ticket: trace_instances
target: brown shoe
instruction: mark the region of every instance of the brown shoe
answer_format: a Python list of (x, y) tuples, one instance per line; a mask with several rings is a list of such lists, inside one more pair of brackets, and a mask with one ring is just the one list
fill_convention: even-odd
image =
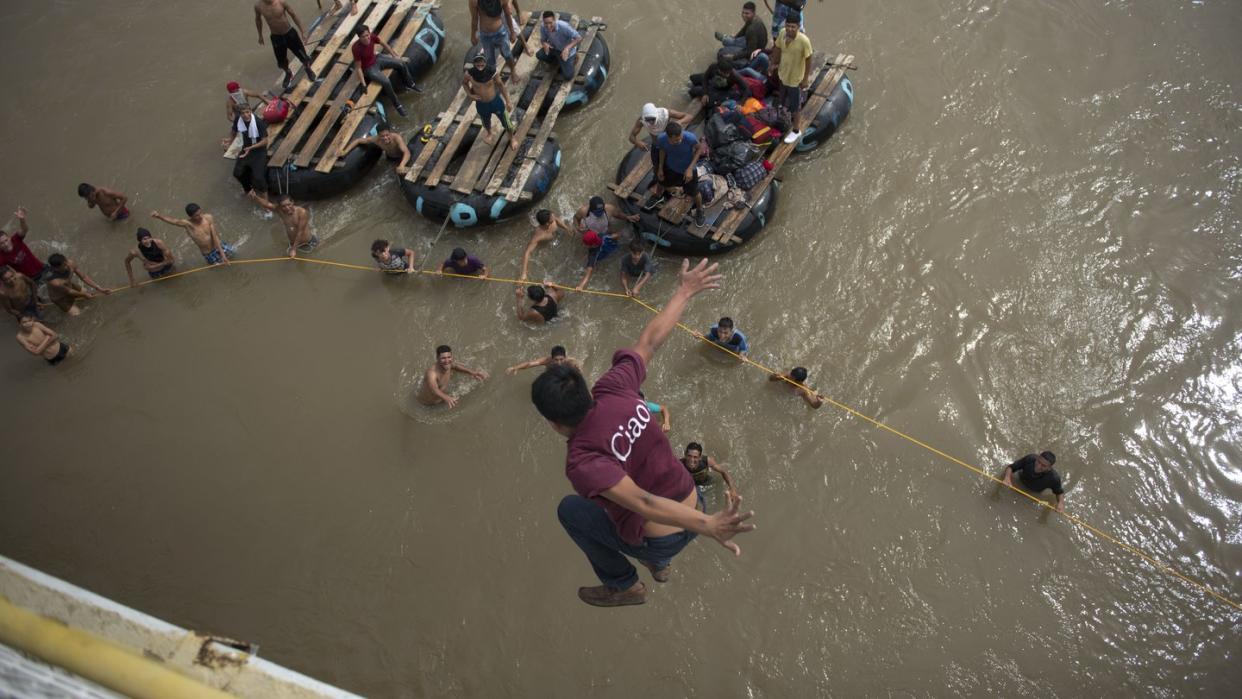
[(647, 592), (644, 583), (640, 582), (628, 590), (618, 591), (605, 585), (579, 588), (578, 595), (581, 600), (590, 605), (600, 607), (611, 607), (642, 604), (646, 602)]
[(662, 583), (666, 582), (670, 579), (671, 571), (671, 564), (658, 569), (654, 565), (653, 563), (646, 561), (639, 561), (651, 572), (653, 579), (657, 582)]

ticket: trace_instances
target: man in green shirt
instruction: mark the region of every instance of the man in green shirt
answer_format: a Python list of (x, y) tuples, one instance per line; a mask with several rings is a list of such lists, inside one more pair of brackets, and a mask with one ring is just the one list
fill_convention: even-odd
[(716, 32), (715, 36), (724, 46), (724, 52), (736, 58), (743, 58), (749, 61), (754, 52), (766, 48), (768, 40), (766, 25), (756, 15), (756, 5), (749, 0), (743, 4), (741, 15), (744, 25), (732, 36), (727, 36), (720, 32)]
[(811, 59), (813, 50), (809, 38), (798, 29), (802, 17), (795, 13), (789, 13), (785, 19), (784, 30), (775, 41), (769, 72), (777, 75), (782, 86), (778, 101), (781, 108), (789, 112), (792, 125), (791, 131), (786, 135), (784, 142), (788, 144), (796, 143), (801, 137), (803, 119), (801, 113), (802, 93), (808, 86), (811, 75)]

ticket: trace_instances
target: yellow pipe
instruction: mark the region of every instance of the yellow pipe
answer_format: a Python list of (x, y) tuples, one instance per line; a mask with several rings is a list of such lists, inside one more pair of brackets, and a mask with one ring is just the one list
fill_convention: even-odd
[(200, 698), (223, 699), (232, 696), (177, 673), (168, 667), (146, 658), (116, 643), (17, 607), (0, 595), (0, 642), (27, 653), (115, 691), (139, 699), (163, 699)]

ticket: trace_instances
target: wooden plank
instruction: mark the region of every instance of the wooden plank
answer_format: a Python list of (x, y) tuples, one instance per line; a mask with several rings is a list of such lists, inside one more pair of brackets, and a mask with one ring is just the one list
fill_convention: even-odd
[[(354, 28), (376, 0), (358, 0), (359, 13), (355, 14), (345, 14), (329, 38), (323, 41), (312, 57), (312, 67), (317, 75), (322, 74), (331, 61), (335, 61), (342, 41), (351, 36)], [(314, 84), (307, 80), (301, 80), (286, 98), (296, 110), (300, 104)], [(272, 150), (271, 146), (291, 120), (287, 120), (269, 127), (269, 154)], [(326, 80), (318, 86), (320, 90), (331, 90), (332, 84)], [(278, 94), (283, 91), (283, 85), (280, 89), (274, 90)], [(294, 119), (298, 118), (295, 110)]]
[[(780, 168), (794, 151), (796, 144), (787, 144), (781, 141), (767, 157), (773, 167), (766, 177), (748, 192), (748, 206), (739, 207), (731, 211), (713, 233), (712, 238), (718, 242), (733, 239), (737, 228), (749, 210), (753, 207), (775, 178)], [(802, 114), (807, 119), (814, 117), (845, 74), (846, 65), (853, 63), (854, 57), (839, 54), (830, 66), (822, 66), (821, 70), (826, 67), (830, 71), (828, 76), (820, 80), (820, 89), (816, 91), (803, 107)]]
[(448, 140), (435, 165), (425, 180), (426, 185), (433, 187), (438, 185), (440, 180), (448, 166), (454, 158), (456, 152), (464, 138), (465, 134), (476, 120), (476, 110), (474, 102), (470, 101), (465, 110), (463, 118)]
[(295, 113), (293, 126), (284, 132), (282, 141), (275, 153), (269, 156), (268, 162), (270, 167), (282, 167), (293, 154), (302, 138), (315, 122), (332, 92), (331, 87), (346, 78), (348, 68), (337, 63), (331, 70), (309, 103), (299, 108)]
[[(634, 190), (646, 175), (651, 171), (652, 165), (649, 158), (644, 158), (635, 168), (631, 170), (621, 182), (611, 188), (620, 199), (627, 199), (633, 194)], [(695, 98), (685, 112), (690, 118), (688, 126), (699, 120), (702, 115), (703, 103)]]
[[(541, 122), (540, 129), (527, 152), (526, 159), (504, 195), (509, 201), (516, 201), (524, 188), (543, 148), (543, 144), (548, 140), (566, 100), (575, 86), (573, 80), (565, 80), (560, 86)], [(588, 49), (593, 43), (596, 36), (601, 18), (595, 17), (583, 38), (578, 53), (573, 75), (577, 75), (585, 61)], [(537, 102), (531, 102), (533, 107)], [(545, 79), (544, 83), (551, 82)]]
[(447, 110), (439, 115), (439, 120), (428, 141), (420, 151), (418, 156), (411, 165), (405, 179), (412, 182), (417, 181), (435, 149), (435, 145), (442, 139), (452, 124), (464, 116), (458, 112), (466, 98), (466, 94), (463, 88), (457, 94)]
[[(683, 196), (671, 199), (662, 206), (659, 216), (662, 219), (676, 225), (680, 224), (691, 207), (693, 202), (693, 198), (690, 194), (683, 191)], [(701, 229), (705, 235), (706, 227)], [(688, 228), (698, 228), (689, 225)]]
[[(392, 13), (379, 31), (379, 36), (390, 45), (395, 56), (403, 56), (415, 36), (422, 27), (426, 16), (434, 5), (423, 0), (401, 0), (394, 8)], [(339, 157), (339, 151), (348, 143), (359, 124), (376, 100), (382, 88), (372, 81), (348, 113), (338, 111), (324, 117), (335, 117), (338, 113), (343, 115), (336, 135), (315, 168), (317, 172), (329, 173)], [(411, 19), (393, 40), (389, 41), (403, 21), (411, 12), (417, 12), (418, 16)], [(385, 74), (391, 77), (393, 69), (384, 69)], [(355, 85), (351, 83), (348, 87), (351, 93)], [(316, 151), (319, 144), (314, 143)]]
[[(538, 63), (538, 59), (532, 53), (523, 52), (517, 60), (515, 67), (516, 72), (523, 76), (518, 82), (505, 86), (511, 95), (516, 91), (519, 99), (526, 88)], [(508, 149), (507, 138), (496, 148), (483, 169), (469, 186), (482, 191), (493, 178)], [(463, 181), (460, 186), (468, 186)], [(518, 139), (519, 147), (522, 141)], [(459, 177), (463, 174), (459, 172)], [(523, 45), (519, 42), (519, 46)]]

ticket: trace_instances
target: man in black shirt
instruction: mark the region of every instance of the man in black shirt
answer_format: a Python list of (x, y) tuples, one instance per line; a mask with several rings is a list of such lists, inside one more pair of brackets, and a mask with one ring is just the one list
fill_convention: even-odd
[(1064, 501), (1061, 477), (1053, 468), (1056, 458), (1052, 452), (1045, 451), (1038, 454), (1029, 454), (1008, 465), (1003, 472), (1003, 483), (1008, 486), (1014, 486), (1013, 475), (1018, 473), (1018, 486), (1036, 494), (1051, 489), (1056, 498), (1056, 508), (1058, 512), (1064, 512)]
[[(249, 104), (240, 106), (238, 119), (233, 126), (233, 132), (242, 134), (243, 146), (235, 163), (233, 175), (241, 185), (245, 194), (255, 190), (263, 193), (267, 193), (267, 148), (269, 141), (266, 123), (254, 113)], [(232, 143), (233, 135), (220, 142), (226, 148)]]
[(744, 24), (733, 36), (727, 36), (720, 32), (716, 32), (716, 38), (724, 45), (725, 53), (748, 60), (754, 52), (766, 48), (768, 41), (767, 29), (762, 20), (756, 18), (756, 7), (754, 2), (748, 1), (743, 4), (742, 17)]

